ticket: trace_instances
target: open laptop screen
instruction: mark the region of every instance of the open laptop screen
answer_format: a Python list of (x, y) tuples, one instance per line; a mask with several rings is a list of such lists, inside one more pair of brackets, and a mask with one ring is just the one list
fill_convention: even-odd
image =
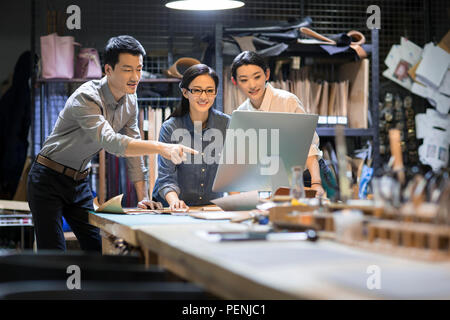
[(290, 185), (291, 168), (298, 165), (304, 166), (307, 158), (319, 115), (293, 113), (234, 111), (229, 126), (212, 190), (216, 192), (247, 191), (253, 190), (264, 191), (271, 191), (278, 187)]

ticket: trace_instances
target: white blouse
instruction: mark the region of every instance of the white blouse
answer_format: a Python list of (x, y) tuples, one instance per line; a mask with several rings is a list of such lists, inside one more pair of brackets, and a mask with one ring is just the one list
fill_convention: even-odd
[[(261, 105), (259, 109), (254, 108), (249, 98), (244, 101), (238, 108), (237, 110), (255, 111), (278, 112), (306, 113), (304, 108), (301, 102), (297, 96), (287, 91), (279, 89), (274, 88), (270, 83), (266, 83), (266, 89), (265, 94)], [(312, 141), (308, 156), (312, 156), (317, 155), (319, 159), (322, 157), (322, 152), (319, 148), (319, 137), (315, 131)]]

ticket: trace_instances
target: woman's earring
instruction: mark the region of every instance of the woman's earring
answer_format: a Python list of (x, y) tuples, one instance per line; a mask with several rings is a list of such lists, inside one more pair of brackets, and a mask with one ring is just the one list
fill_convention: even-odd
[(234, 78), (233, 76), (231, 79), (232, 83), (236, 86), (237, 84), (235, 79)]

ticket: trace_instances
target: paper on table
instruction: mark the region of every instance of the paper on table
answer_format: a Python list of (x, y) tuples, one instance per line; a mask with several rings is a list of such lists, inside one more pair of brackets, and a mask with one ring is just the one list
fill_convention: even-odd
[(235, 222), (247, 220), (253, 218), (254, 215), (249, 211), (241, 211), (235, 212), (231, 211), (207, 212), (202, 211), (204, 212), (198, 211), (200, 212), (193, 212), (188, 215), (190, 216), (198, 219), (213, 220), (231, 220), (232, 222), (237, 221)]
[(121, 203), (123, 196), (123, 194), (117, 196), (112, 198), (101, 205), (99, 204), (98, 199), (97, 197), (94, 198), (93, 205), (96, 213), (97, 212), (120, 213), (125, 213), (125, 212), (122, 207)]
[(94, 198), (93, 203), (94, 208), (95, 212), (104, 213), (130, 214), (131, 215), (139, 214), (158, 213), (170, 213), (170, 211), (166, 209), (154, 210), (145, 209), (137, 208), (128, 208), (126, 209), (122, 208), (121, 202), (123, 197), (123, 193), (119, 195), (114, 197), (104, 203), (100, 205), (97, 197)]
[(253, 191), (245, 192), (224, 197), (212, 200), (210, 201), (215, 204), (221, 208), (226, 211), (233, 211), (248, 210), (255, 209), (259, 199), (258, 191)]

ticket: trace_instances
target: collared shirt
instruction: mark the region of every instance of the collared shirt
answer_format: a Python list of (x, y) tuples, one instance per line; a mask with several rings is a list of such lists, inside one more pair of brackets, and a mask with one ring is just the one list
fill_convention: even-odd
[(158, 155), (158, 177), (153, 192), (153, 198), (166, 204), (165, 196), (168, 192), (175, 191), (181, 199), (189, 206), (210, 204), (210, 200), (222, 197), (224, 193), (218, 193), (212, 192), (212, 188), (218, 166), (220, 155), (225, 139), (226, 131), (230, 117), (216, 109), (210, 108), (206, 127), (202, 129), (200, 121), (194, 126), (189, 113), (181, 117), (172, 117), (163, 123), (160, 132), (159, 141), (167, 143), (180, 143), (199, 151), (199, 155), (188, 155), (186, 161), (178, 165), (174, 164), (170, 161)]
[[(140, 139), (140, 134), (137, 122), (138, 109), (137, 104), (137, 98), (135, 94), (127, 94), (118, 101), (116, 101), (109, 87), (106, 76), (104, 78), (87, 82), (80, 86), (67, 100), (64, 108), (59, 115), (52, 132), (45, 141), (40, 154), (61, 164), (79, 171), (83, 171), (89, 167), (91, 159), (103, 149), (117, 156), (124, 156), (129, 142), (133, 139)], [(146, 170), (142, 157), (127, 157), (129, 177), (132, 182), (146, 180)]]
[[(259, 109), (254, 108), (249, 98), (248, 98), (239, 106), (237, 110), (255, 111), (278, 112), (306, 113), (304, 108), (301, 102), (297, 96), (287, 91), (279, 89), (274, 88), (270, 83), (267, 83), (265, 92), (263, 100), (261, 105)], [(308, 156), (317, 155), (320, 159), (322, 156), (322, 152), (319, 148), (319, 137), (315, 131), (311, 145)]]

